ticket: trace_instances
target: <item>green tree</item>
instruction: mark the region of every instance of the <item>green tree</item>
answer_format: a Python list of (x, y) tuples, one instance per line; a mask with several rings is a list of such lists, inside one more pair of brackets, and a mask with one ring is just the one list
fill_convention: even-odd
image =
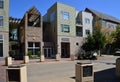
[(94, 37), (91, 35), (90, 35), (86, 38), (86, 42), (82, 45), (82, 49), (86, 51), (87, 53), (87, 51), (91, 51), (95, 50), (95, 45), (94, 47), (95, 42)]
[(105, 47), (106, 43), (106, 37), (104, 32), (102, 32), (101, 28), (102, 30), (101, 21), (100, 22), (99, 18), (96, 17), (95, 21), (96, 19), (95, 25), (94, 32), (93, 30), (93, 35), (89, 35), (86, 39), (86, 41), (83, 45), (83, 47), (82, 45), (83, 50), (88, 51), (98, 50), (98, 55), (102, 55), (100, 53), (103, 48)]
[(116, 28), (116, 32), (115, 32), (114, 36), (115, 40), (114, 38), (115, 41), (114, 44), (115, 48), (120, 48), (120, 26), (119, 24)]
[(101, 50), (105, 47), (106, 43), (106, 37), (104, 33), (102, 32), (100, 31), (102, 30), (96, 30), (93, 35), (94, 41), (95, 39), (95, 44), (94, 45), (95, 47), (98, 51), (98, 55), (101, 55)]

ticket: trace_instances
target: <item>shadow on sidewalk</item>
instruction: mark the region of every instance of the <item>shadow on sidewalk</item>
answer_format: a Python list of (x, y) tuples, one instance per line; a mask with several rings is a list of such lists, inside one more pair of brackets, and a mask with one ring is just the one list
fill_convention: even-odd
[(120, 82), (120, 78), (117, 78), (116, 73), (116, 72), (115, 68), (110, 68), (112, 69), (108, 69), (100, 71), (94, 73), (94, 82)]
[[(101, 70), (103, 71), (94, 72), (94, 82), (120, 82), (120, 78), (117, 78), (116, 73), (116, 72), (115, 68), (110, 68), (112, 69)], [(75, 79), (75, 77), (71, 77), (69, 78)]]

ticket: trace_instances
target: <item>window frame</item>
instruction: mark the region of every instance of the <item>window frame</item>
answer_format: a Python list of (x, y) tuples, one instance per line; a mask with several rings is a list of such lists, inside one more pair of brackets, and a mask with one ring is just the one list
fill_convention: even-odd
[(0, 0), (0, 9), (4, 9), (4, 0)]
[[(65, 24), (61, 24), (61, 32), (69, 33), (70, 31), (70, 26)], [(69, 31), (64, 30), (67, 29)]]
[(106, 26), (106, 21), (102, 20), (102, 26)]
[[(39, 43), (40, 44), (40, 42), (28, 42), (28, 49), (26, 50), (32, 50), (32, 54), (34, 55), (38, 55), (34, 53), (37, 53), (34, 51), (38, 49), (39, 50), (41, 50), (40, 46), (39, 47), (34, 44)], [(30, 47), (29, 48), (29, 43), (32, 43), (32, 46)]]
[(61, 11), (62, 15), (62, 18), (65, 20), (69, 20), (70, 18), (69, 12), (63, 11)]
[(90, 24), (90, 19), (89, 18), (85, 18), (85, 24)]
[(86, 35), (90, 35), (90, 30), (88, 29), (85, 30)]
[(112, 24), (108, 24), (108, 28), (113, 29), (116, 27)]
[[(0, 16), (0, 27), (3, 27), (4, 25), (4, 16)], [(2, 17), (2, 18), (1, 19), (1, 17)]]

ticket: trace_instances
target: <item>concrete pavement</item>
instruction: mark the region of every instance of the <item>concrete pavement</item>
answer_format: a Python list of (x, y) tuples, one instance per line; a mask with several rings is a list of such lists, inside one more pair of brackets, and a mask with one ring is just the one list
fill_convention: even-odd
[[(44, 62), (39, 62), (31, 63), (27, 64), (27, 72), (28, 82), (75, 82), (75, 64), (79, 61), (77, 60), (75, 61), (60, 61)], [(80, 60), (79, 62), (87, 61), (88, 62), (92, 62), (94, 65), (95, 82), (120, 82), (120, 80), (116, 77), (115, 72), (115, 66), (116, 58), (118, 58), (118, 56), (104, 56), (99, 60)], [(0, 82), (5, 82), (5, 66), (1, 66), (0, 69), (1, 70), (0, 73)]]

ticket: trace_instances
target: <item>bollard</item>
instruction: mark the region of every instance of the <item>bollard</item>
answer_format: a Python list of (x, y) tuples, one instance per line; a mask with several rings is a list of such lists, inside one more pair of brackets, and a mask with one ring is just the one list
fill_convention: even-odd
[(70, 55), (71, 59), (71, 61), (74, 61), (75, 60), (75, 56), (74, 55)]
[(12, 57), (6, 57), (5, 60), (5, 65), (7, 66), (12, 65)]
[(40, 57), (40, 61), (43, 62), (45, 61), (44, 55), (41, 55)]
[(27, 56), (24, 56), (24, 63), (29, 63), (29, 56), (25, 55)]
[(58, 53), (56, 56), (56, 61), (60, 61), (60, 55)]

